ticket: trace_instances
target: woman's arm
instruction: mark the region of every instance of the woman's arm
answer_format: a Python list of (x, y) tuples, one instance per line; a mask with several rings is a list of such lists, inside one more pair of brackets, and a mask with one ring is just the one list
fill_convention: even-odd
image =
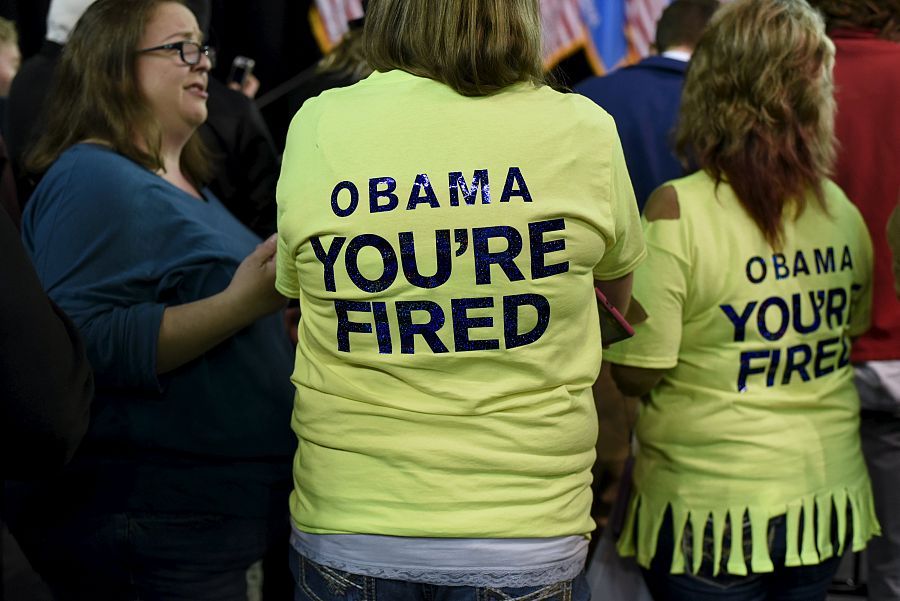
[(612, 305), (616, 307), (622, 315), (626, 315), (628, 310), (631, 298), (633, 279), (633, 271), (621, 277), (611, 280), (595, 280), (594, 284)]
[(260, 318), (281, 308), (286, 301), (274, 288), (276, 236), (272, 236), (261, 244), (240, 264), (229, 285), (224, 291), (202, 300), (166, 308), (160, 325), (156, 361), (157, 374), (166, 373), (196, 358)]
[(667, 369), (658, 369), (642, 368), (616, 364), (612, 364), (612, 377), (620, 391), (624, 394), (630, 396), (642, 397), (650, 392), (661, 380)]
[[(649, 320), (642, 323), (634, 339), (617, 344), (612, 351), (603, 355), (606, 360), (608, 355), (612, 364), (611, 375), (620, 391), (629, 396), (644, 396), (657, 386), (670, 367), (663, 369), (625, 365), (617, 362), (616, 354), (624, 350), (632, 354), (628, 361), (645, 362), (647, 345), (651, 343), (653, 351), (674, 358), (680, 344), (683, 300), (688, 280), (680, 268), (682, 263), (672, 257), (678, 239), (665, 238), (663, 243), (658, 243), (651, 249), (648, 260), (638, 278), (636, 295), (641, 304), (648, 307)], [(671, 186), (665, 186), (654, 190), (645, 206), (644, 217), (649, 224), (659, 221), (679, 221), (680, 209), (676, 190)], [(636, 342), (641, 344), (642, 352), (626, 350)], [(647, 238), (655, 240), (660, 234), (658, 230), (652, 230)]]

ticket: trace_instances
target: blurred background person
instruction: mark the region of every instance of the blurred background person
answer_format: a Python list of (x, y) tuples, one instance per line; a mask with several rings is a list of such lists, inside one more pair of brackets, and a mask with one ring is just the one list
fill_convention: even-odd
[[(5, 282), (0, 298), (0, 455), (0, 482), (12, 479), (33, 479), (55, 474), (72, 458), (88, 427), (93, 390), (92, 374), (83, 343), (75, 327), (65, 315), (45, 294), (30, 259), (22, 245), (19, 231), (8, 214), (0, 207), (0, 281)], [(10, 601), (41, 601), (52, 597), (32, 570), (5, 525), (0, 501), (0, 598)]]
[(647, 57), (636, 64), (620, 68), (602, 77), (592, 77), (575, 86), (575, 91), (588, 97), (609, 112), (614, 118), (623, 147), (638, 206), (642, 210), (651, 192), (665, 181), (684, 175), (685, 171), (674, 152), (674, 131), (677, 119), (685, 73), (691, 54), (707, 23), (719, 5), (718, 0), (676, 0), (665, 8), (656, 24), (655, 47), (658, 54)]
[(367, 77), (373, 71), (366, 60), (363, 42), (363, 32), (364, 18), (349, 21), (349, 30), (337, 45), (318, 62), (268, 93), (257, 102), (261, 109), (284, 98), (283, 102), (287, 109), (289, 118), (293, 117), (305, 101), (316, 96), (329, 89), (349, 86)]
[(212, 61), (193, 13), (181, 2), (161, 0), (99, 0), (86, 10), (63, 50), (48, 103), (47, 125), (28, 163), (44, 175), (23, 216), (23, 238), (45, 289), (81, 330), (96, 377), (97, 390), (90, 427), (81, 448), (67, 468), (50, 479), (7, 486), (9, 525), (29, 559), (59, 599), (248, 599), (247, 573), (285, 529), (291, 454), (295, 444), (287, 424), (291, 403), (290, 348), (278, 311), (284, 301), (273, 289), (275, 241), (260, 239), (238, 222), (204, 185), (209, 169), (196, 130), (206, 118), (207, 80)]
[(7, 126), (6, 105), (11, 83), (21, 65), (21, 54), (18, 43), (18, 36), (14, 22), (0, 18), (0, 132), (5, 137), (7, 133)]
[(630, 297), (631, 272), (645, 255), (637, 208), (611, 117), (582, 96), (558, 93), (545, 84), (541, 58), (541, 30), (538, 0), (371, 0), (365, 18), (364, 43), (373, 74), (351, 87), (329, 90), (303, 104), (290, 129), (278, 191), (279, 213), (278, 289), (302, 306), (294, 376), (297, 397), (292, 424), (299, 440), (291, 505), (297, 599), (358, 599), (360, 591), (395, 601), (422, 599), (424, 594), (447, 599), (516, 598), (585, 600), (590, 597), (583, 570), (592, 523), (590, 482), (597, 428), (591, 386), (599, 370), (602, 353), (594, 283), (624, 310)]
[(685, 81), (676, 148), (702, 170), (664, 186), (653, 193), (644, 211), (649, 258), (635, 273), (634, 299), (650, 317), (637, 327), (635, 337), (612, 347), (604, 355), (620, 388), (627, 394), (648, 395), (638, 419), (635, 488), (619, 547), (624, 556), (636, 554), (654, 598), (661, 600), (764, 599), (823, 600), (844, 549), (860, 550), (879, 530), (859, 439), (859, 403), (849, 359), (850, 339), (869, 328), (872, 287), (872, 246), (860, 212), (827, 176), (834, 157), (832, 69), (834, 49), (820, 16), (802, 0), (737, 0), (718, 10), (695, 50)]
[(6, 140), (19, 194), (20, 209), (33, 191), (33, 184), (23, 176), (23, 158), (27, 149), (42, 131), (41, 124), (36, 123), (48, 96), (53, 75), (63, 46), (67, 41), (76, 22), (93, 0), (53, 0), (50, 4), (46, 18), (46, 37), (38, 52), (26, 58), (10, 87), (8, 105), (8, 128)]
[(869, 599), (883, 601), (900, 599), (900, 305), (892, 286), (891, 256), (884, 228), (900, 194), (900, 13), (899, 0), (868, 1), (862, 0), (812, 0), (812, 4), (824, 14), (829, 34), (836, 47), (834, 75), (837, 107), (836, 133), (839, 144), (835, 180), (859, 209), (869, 229), (875, 250), (872, 328), (854, 343), (852, 356), (862, 408), (861, 431), (864, 451), (875, 495), (875, 504), (883, 534), (873, 539), (867, 550)]

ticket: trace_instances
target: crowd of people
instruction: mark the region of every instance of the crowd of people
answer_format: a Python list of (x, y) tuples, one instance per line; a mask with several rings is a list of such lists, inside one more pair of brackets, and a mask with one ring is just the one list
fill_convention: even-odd
[[(565, 90), (543, 66), (539, 0), (371, 0), (335, 53), (282, 87), (296, 111), (283, 149), (268, 133), (251, 85), (230, 87), (210, 76), (217, 54), (207, 43), (211, 4), (202, 0), (52, 0), (45, 46), (11, 80), (4, 133), (12, 144), (0, 178), (3, 291), (0, 299), (3, 519), (55, 600), (236, 600), (589, 600), (586, 572), (597, 515), (604, 436), (616, 423), (617, 457), (634, 454), (634, 470), (616, 469), (618, 501), (609, 522), (622, 557), (634, 557), (656, 601), (824, 600), (843, 554), (866, 549), (872, 601), (900, 600), (900, 268), (900, 212), (900, 68), (900, 7), (895, 0), (674, 0), (659, 18), (655, 56)], [(635, 327), (632, 338), (606, 346), (600, 324), (609, 303)], [(621, 402), (638, 416), (605, 422)]]

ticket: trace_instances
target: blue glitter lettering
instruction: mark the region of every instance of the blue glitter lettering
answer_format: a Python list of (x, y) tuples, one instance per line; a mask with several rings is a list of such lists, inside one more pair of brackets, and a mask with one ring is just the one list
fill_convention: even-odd
[[(761, 304), (757, 313), (757, 323), (758, 329), (761, 335), (768, 340), (772, 341), (776, 341), (782, 338), (786, 332), (790, 323), (789, 309), (786, 302), (779, 297), (773, 297), (766, 298)], [(781, 319), (780, 326), (774, 332), (769, 329), (766, 318), (769, 313), (768, 309), (773, 306), (777, 307), (781, 313)]]
[[(491, 284), (491, 276), (490, 265), (498, 264), (511, 282), (525, 280), (524, 276), (516, 265), (514, 261), (522, 249), (522, 237), (516, 229), (508, 226), (493, 226), (495, 227), (473, 228), (472, 232), (476, 279), (476, 285)], [(493, 253), (489, 249), (489, 242), (490, 238), (503, 238), (507, 240), (507, 249)]]
[(767, 370), (763, 366), (755, 367), (750, 364), (755, 359), (767, 358), (769, 355), (769, 350), (759, 350), (757, 351), (745, 351), (740, 354), (740, 368), (737, 383), (737, 391), (743, 393), (747, 391), (747, 378), (752, 375), (764, 373)]
[(779, 280), (788, 278), (790, 275), (790, 271), (788, 267), (785, 255), (781, 253), (776, 253), (772, 255), (773, 267), (775, 278)]
[[(371, 213), (391, 211), (397, 207), (399, 202), (399, 198), (394, 192), (397, 186), (396, 181), (390, 177), (382, 177), (380, 178), (371, 178), (369, 181), (369, 201)], [(386, 204), (380, 204), (378, 198), (387, 198)], [(385, 189), (378, 189), (381, 184), (387, 185)]]
[[(820, 310), (824, 302), (824, 291), (808, 291), (810, 302), (812, 309), (813, 320), (809, 325), (803, 324), (802, 315), (802, 296), (799, 292), (792, 295), (793, 329), (800, 334), (807, 334), (818, 330), (821, 324), (821, 317)], [(821, 300), (818, 304), (816, 301), (817, 292)]]
[[(331, 206), (335, 215), (339, 217), (346, 217), (352, 214), (357, 209), (359, 198), (359, 193), (357, 188), (351, 181), (342, 181), (334, 187), (331, 197)], [(346, 209), (341, 208), (338, 201), (340, 190), (348, 190), (350, 193), (350, 203)]]
[[(844, 288), (833, 288), (828, 290), (827, 295), (827, 305), (825, 313), (828, 327), (833, 328), (837, 325), (842, 325), (844, 322), (844, 312), (847, 307), (847, 303), (848, 299), (847, 292)], [(834, 317), (834, 324), (831, 322)]]
[(852, 257), (848, 246), (844, 245), (841, 262), (841, 271), (844, 271), (846, 269), (853, 269)]
[[(345, 254), (345, 261), (347, 272), (351, 280), (360, 290), (371, 293), (381, 292), (386, 289), (395, 281), (398, 271), (398, 263), (395, 251), (387, 240), (375, 234), (363, 234), (353, 238), (348, 245)], [(371, 280), (363, 276), (359, 268), (358, 257), (361, 250), (366, 247), (373, 247), (380, 253), (383, 265), (382, 275), (377, 280)]]
[[(501, 197), (500, 202), (508, 202), (512, 196), (518, 196), (522, 198), (524, 202), (532, 202), (532, 198), (526, 184), (525, 180), (518, 167), (510, 167), (508, 173), (503, 191)], [(514, 184), (518, 186), (518, 190), (513, 188)]]
[[(544, 333), (549, 325), (550, 317), (550, 304), (546, 298), (537, 294), (522, 294), (503, 297), (504, 329), (504, 340), (505, 348), (509, 349), (527, 345), (537, 341)], [(534, 308), (537, 314), (536, 323), (530, 331), (522, 333), (518, 333), (519, 323), (519, 307), (529, 306)]]
[(531, 261), (531, 279), (539, 279), (562, 273), (569, 272), (569, 261), (549, 265), (545, 265), (545, 257), (547, 253), (565, 250), (565, 239), (559, 238), (545, 242), (543, 238), (544, 232), (557, 231), (564, 231), (566, 227), (564, 218), (528, 223)]
[(412, 210), (416, 208), (418, 204), (428, 203), (433, 208), (439, 208), (440, 204), (433, 189), (427, 174), (418, 174), (411, 190), (407, 206), (407, 210)]
[[(811, 362), (812, 355), (812, 350), (810, 346), (806, 344), (800, 344), (788, 348), (785, 365), (785, 370), (781, 382), (782, 386), (790, 384), (792, 373), (797, 372), (800, 376), (803, 382), (807, 382), (811, 379), (806, 366)], [(795, 355), (802, 352), (803, 356), (802, 361), (795, 360)]]
[(477, 317), (469, 317), (467, 313), (469, 309), (490, 308), (494, 306), (493, 298), (489, 297), (482, 298), (463, 298), (451, 300), (454, 337), (454, 351), (459, 352), (486, 350), (494, 350), (499, 348), (499, 339), (473, 340), (469, 338), (469, 330), (475, 328), (488, 328), (493, 326), (493, 318), (489, 316)]
[(384, 302), (373, 302), (372, 304), (375, 321), (375, 328), (380, 354), (392, 354), (392, 340), (390, 330), (390, 325), (386, 305)]
[(821, 249), (814, 249), (814, 255), (816, 267), (816, 273), (818, 274), (831, 272), (835, 272), (835, 265), (834, 252), (832, 247), (828, 247), (823, 255)]
[(745, 308), (745, 309), (739, 316), (730, 304), (721, 304), (720, 308), (733, 324), (735, 331), (733, 340), (736, 342), (744, 341), (746, 336), (746, 324), (758, 302), (752, 300)]
[(405, 277), (409, 283), (415, 286), (428, 289), (438, 287), (446, 283), (451, 274), (452, 266), (450, 230), (435, 230), (436, 270), (434, 275), (429, 277), (422, 276), (418, 270), (417, 260), (413, 232), (399, 232), (401, 262)]
[(771, 352), (771, 359), (767, 374), (766, 385), (768, 387), (773, 387), (775, 383), (775, 376), (780, 362), (781, 350), (776, 349)]
[(850, 362), (850, 350), (851, 348), (849, 344), (846, 336), (841, 338), (841, 347), (842, 345), (841, 354), (838, 363), (838, 368), (842, 368), (847, 366)]
[[(755, 284), (759, 283), (765, 279), (767, 272), (767, 268), (765, 260), (762, 257), (754, 256), (748, 262), (746, 266), (746, 274), (749, 281)], [(756, 279), (753, 275), (753, 264), (758, 264), (761, 269), (761, 274)]]
[(487, 169), (475, 170), (471, 190), (467, 186), (465, 178), (461, 172), (453, 172), (449, 173), (450, 206), (459, 206), (459, 192), (462, 191), (464, 202), (468, 205), (475, 205), (479, 189), (481, 190), (482, 200), (482, 204), (491, 204), (489, 178)]
[(371, 323), (361, 323), (349, 321), (348, 312), (352, 311), (359, 312), (371, 312), (371, 303), (367, 302), (363, 302), (340, 300), (335, 300), (334, 305), (337, 318), (337, 332), (338, 350), (342, 352), (350, 352), (350, 346), (349, 333), (365, 333), (369, 334), (373, 331)]
[(318, 236), (313, 236), (310, 240), (315, 256), (319, 259), (323, 266), (323, 273), (325, 289), (331, 292), (335, 292), (336, 288), (334, 272), (334, 267), (342, 247), (347, 238), (343, 237), (335, 237), (326, 253)]
[(798, 274), (803, 273), (810, 276), (810, 273), (805, 257), (801, 251), (797, 251), (794, 261), (793, 274), (796, 277)]
[(823, 366), (823, 361), (837, 357), (837, 350), (827, 350), (827, 347), (831, 347), (837, 345), (841, 340), (836, 337), (818, 341), (816, 349), (816, 357), (814, 365), (814, 372), (816, 379), (833, 372), (835, 368), (834, 364)]
[(468, 246), (468, 230), (464, 229), (454, 229), (454, 238), (455, 242), (458, 246), (455, 255), (460, 256), (467, 250)]
[[(432, 301), (422, 300), (420, 301), (397, 301), (396, 306), (399, 328), (402, 354), (415, 354), (414, 336), (418, 335), (422, 336), (433, 353), (445, 353), (450, 352), (437, 335), (437, 331), (441, 329), (445, 322), (445, 317), (440, 305)], [(412, 316), (412, 311), (426, 311), (430, 317), (428, 322), (420, 324), (413, 323)]]

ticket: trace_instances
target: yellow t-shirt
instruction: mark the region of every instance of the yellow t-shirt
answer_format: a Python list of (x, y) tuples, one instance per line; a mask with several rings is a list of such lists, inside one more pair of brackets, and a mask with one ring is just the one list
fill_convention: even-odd
[(291, 125), (278, 188), (279, 238), (276, 287), (285, 295), (300, 299), (302, 314), (293, 383), (298, 387), (292, 424), (299, 440), (291, 508), (295, 526), (310, 533), (352, 533), (469, 538), (544, 537), (585, 533), (594, 528), (588, 513), (596, 418), (590, 387), (598, 372), (602, 350), (592, 280), (617, 278), (632, 271), (646, 253), (633, 195), (612, 118), (586, 99), (524, 84), (489, 97), (465, 98), (442, 84), (400, 71), (377, 73), (353, 87), (328, 92), (305, 103)]
[[(872, 265), (871, 241), (859, 212), (830, 180), (825, 183), (827, 213), (812, 199), (797, 220), (786, 219), (784, 250), (774, 252), (726, 183), (717, 187), (707, 174), (700, 172), (673, 182), (680, 206), (680, 218), (644, 223), (649, 259), (635, 272), (634, 295), (650, 316), (633, 338), (609, 349), (603, 357), (612, 363), (668, 370), (642, 407), (636, 431), (639, 442), (629, 522), (619, 546), (624, 554), (636, 554), (639, 564), (649, 566), (667, 506), (672, 507), (675, 529), (674, 573), (699, 569), (704, 526), (712, 519), (717, 567), (721, 556), (725, 518), (740, 525), (746, 512), (752, 527), (752, 571), (772, 571), (766, 543), (767, 519), (787, 514), (787, 565), (815, 564), (833, 554), (829, 530), (834, 510), (840, 533), (846, 529), (846, 508), (849, 503), (853, 518), (853, 549), (860, 549), (878, 528), (859, 440), (858, 399), (849, 362), (850, 338), (866, 331), (870, 318)], [(735, 528), (727, 569), (732, 574), (746, 575), (740, 528)], [(686, 566), (680, 543), (688, 520), (694, 533), (693, 565)], [(803, 540), (797, 544), (802, 522)]]

